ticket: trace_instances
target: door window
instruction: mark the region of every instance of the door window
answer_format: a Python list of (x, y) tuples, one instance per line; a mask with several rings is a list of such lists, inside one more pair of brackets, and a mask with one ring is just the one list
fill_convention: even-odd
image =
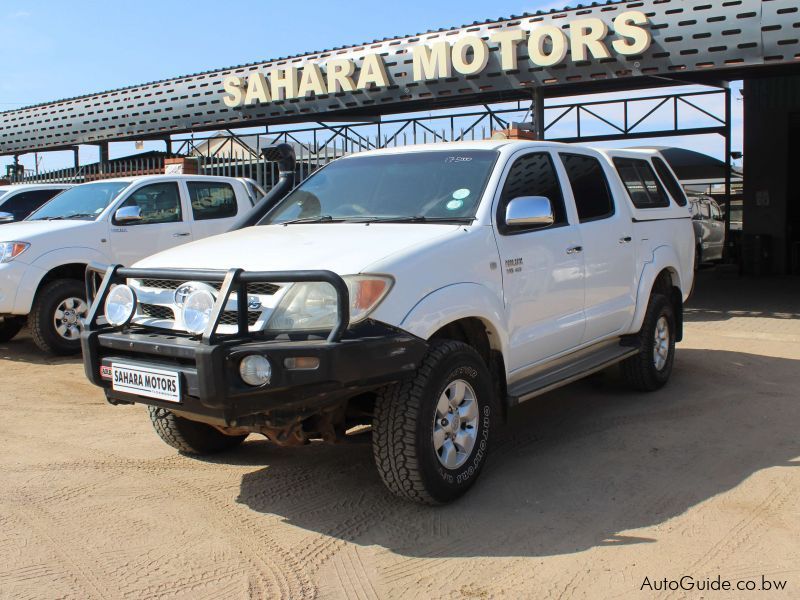
[(635, 207), (641, 209), (665, 207), (669, 206), (669, 198), (656, 176), (648, 161), (644, 160), (624, 158), (615, 158), (614, 163)]
[(600, 162), (595, 158), (590, 156), (573, 154), (561, 154), (561, 158), (567, 173), (573, 193), (580, 222), (585, 222), (607, 218), (613, 215), (615, 211), (613, 202), (606, 177)]
[(667, 166), (661, 158), (653, 156), (652, 160), (658, 175), (672, 197), (679, 206), (686, 206), (687, 202), (687, 198), (683, 189), (679, 182), (675, 178)]
[(546, 197), (550, 200), (554, 215), (554, 223), (551, 227), (567, 225), (568, 221), (561, 188), (550, 153), (533, 153), (522, 156), (515, 161), (509, 171), (503, 188), (498, 206), (497, 218), (498, 228), (502, 234), (511, 234), (534, 230), (543, 228), (528, 226), (509, 226), (505, 224), (505, 213), (508, 203), (515, 198), (523, 196), (541, 196)]
[(140, 208), (141, 220), (124, 224), (128, 226), (135, 225), (182, 222), (182, 214), (180, 196), (177, 183), (173, 182), (167, 182), (143, 186), (135, 191), (131, 195), (119, 208), (136, 206)]
[(195, 221), (234, 217), (237, 213), (237, 203), (234, 190), (230, 184), (211, 182), (187, 182), (192, 208), (193, 217)]
[(32, 212), (40, 207), (46, 202), (62, 191), (61, 189), (47, 189), (24, 192), (13, 195), (3, 202), (0, 202), (0, 212), (5, 212), (13, 214), (15, 220), (20, 220), (25, 218)]
[(722, 221), (723, 219), (721, 211), (719, 206), (715, 204), (711, 204), (711, 215), (712, 219), (718, 221)]

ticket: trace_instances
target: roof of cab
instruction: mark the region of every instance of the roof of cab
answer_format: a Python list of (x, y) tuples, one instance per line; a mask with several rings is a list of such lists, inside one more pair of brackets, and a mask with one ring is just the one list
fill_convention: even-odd
[(241, 178), (207, 175), (170, 174), (157, 174), (153, 175), (131, 176), (126, 177), (106, 178), (81, 184), (82, 185), (93, 183), (116, 182), (132, 183), (137, 182), (145, 182), (149, 181), (158, 182), (166, 179), (173, 180), (188, 180), (195, 181), (199, 180), (218, 181), (237, 182), (241, 183)]
[(66, 183), (23, 183), (17, 184), (0, 185), (0, 191), (15, 191), (37, 189), (65, 189), (73, 186), (76, 184)]
[(514, 150), (526, 148), (564, 148), (576, 147), (571, 144), (549, 141), (521, 140), (512, 139), (496, 140), (485, 140), (427, 143), (376, 149), (359, 152), (356, 156), (366, 156), (386, 154), (394, 154), (414, 152), (433, 151), (472, 150)]

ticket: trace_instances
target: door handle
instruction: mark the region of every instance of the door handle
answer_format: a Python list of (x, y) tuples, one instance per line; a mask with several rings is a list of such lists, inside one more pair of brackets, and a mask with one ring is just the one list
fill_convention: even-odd
[(621, 244), (628, 243), (632, 241), (632, 237), (630, 236), (624, 236), (619, 239), (619, 243)]
[(179, 237), (186, 237), (191, 235), (190, 233), (186, 232), (182, 233), (176, 233), (172, 234), (172, 237), (178, 238)]
[(583, 248), (579, 244), (578, 246), (574, 246), (567, 248), (566, 253), (569, 254), (576, 254), (582, 252)]

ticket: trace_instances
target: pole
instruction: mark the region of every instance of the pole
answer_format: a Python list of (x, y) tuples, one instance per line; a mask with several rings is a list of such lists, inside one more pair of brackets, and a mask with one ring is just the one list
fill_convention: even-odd
[(541, 87), (535, 87), (533, 90), (533, 94), (531, 110), (532, 114), (532, 130), (537, 140), (545, 140), (544, 109), (544, 93)]
[(731, 173), (732, 169), (731, 144), (732, 129), (731, 120), (732, 105), (731, 90), (728, 86), (725, 90), (725, 187), (724, 194), (726, 207), (724, 224), (725, 234), (725, 244), (723, 250), (723, 256), (726, 261), (730, 261), (730, 235), (731, 213)]

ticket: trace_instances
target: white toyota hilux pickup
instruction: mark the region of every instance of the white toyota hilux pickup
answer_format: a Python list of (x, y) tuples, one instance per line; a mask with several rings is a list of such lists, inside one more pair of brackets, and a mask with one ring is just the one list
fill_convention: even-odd
[(180, 175), (172, 176), (157, 175), (110, 179), (78, 185), (63, 192), (22, 221), (0, 225), (0, 342), (10, 341), (28, 321), (34, 342), (44, 351), (55, 354), (67, 354), (80, 352), (79, 326), (87, 311), (84, 289), (84, 274), (88, 263), (130, 264), (150, 254), (191, 241), (227, 231), (239, 216), (251, 210), (255, 202), (253, 182), (236, 178)]
[(98, 288), (82, 336), (86, 374), (114, 404), (146, 403), (155, 430), (164, 441), (186, 454), (200, 454), (232, 448), (255, 432), (280, 445), (352, 439), (364, 432), (371, 436), (376, 466), (385, 484), (394, 494), (423, 503), (443, 503), (458, 497), (474, 483), (485, 462), (493, 432), (514, 405), (618, 362), (627, 381), (639, 390), (654, 390), (667, 383), (682, 330), (683, 304), (692, 285), (694, 241), (688, 202), (668, 165), (656, 151), (600, 150), (546, 142), (486, 141), (371, 151), (333, 161), (286, 195), (258, 224), (151, 256), (131, 268), (109, 267)]

